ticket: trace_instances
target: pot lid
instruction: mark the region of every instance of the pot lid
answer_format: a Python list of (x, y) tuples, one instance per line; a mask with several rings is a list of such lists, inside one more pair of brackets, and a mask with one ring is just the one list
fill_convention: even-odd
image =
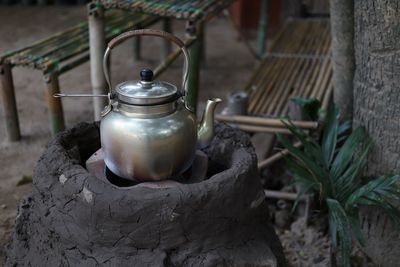
[(141, 80), (135, 80), (124, 82), (116, 86), (116, 90), (117, 96), (119, 100), (125, 103), (136, 105), (153, 105), (165, 103), (173, 100), (177, 94), (177, 87), (167, 82), (159, 81), (153, 81), (153, 74), (152, 70), (148, 69), (144, 69), (140, 72)]

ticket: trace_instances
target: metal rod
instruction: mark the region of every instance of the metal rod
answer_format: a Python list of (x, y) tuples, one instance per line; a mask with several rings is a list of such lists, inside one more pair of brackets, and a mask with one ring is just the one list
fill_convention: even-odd
[[(280, 119), (266, 118), (255, 117), (247, 116), (233, 116), (219, 115), (220, 114), (216, 115), (216, 120), (233, 123), (242, 124), (249, 124), (258, 126), (281, 127), (285, 127), (285, 125)], [(290, 123), (297, 127), (305, 129), (310, 129), (314, 130), (318, 128), (319, 125), (318, 122), (310, 121), (290, 121)]]
[[(105, 42), (104, 19), (104, 9), (100, 6), (96, 6), (96, 2), (93, 2), (88, 5), (89, 34), (90, 46), (90, 59), (91, 79), (93, 91), (93, 95), (103, 94), (107, 93), (107, 87), (105, 78), (103, 73), (102, 62), (103, 56), (105, 49)], [(95, 120), (100, 120), (101, 116), (101, 112), (107, 104), (107, 100), (102, 98), (95, 98), (93, 102), (94, 106), (94, 116)]]
[(0, 65), (1, 89), (0, 91), (3, 104), (3, 109), (8, 140), (12, 142), (20, 140), (21, 137), (20, 132), (18, 115), (15, 97), (14, 87), (11, 69), (11, 67), (9, 64)]
[(108, 97), (108, 95), (106, 94), (101, 94), (97, 95), (91, 94), (67, 94), (61, 93), (57, 93), (52, 96), (56, 98), (67, 97)]

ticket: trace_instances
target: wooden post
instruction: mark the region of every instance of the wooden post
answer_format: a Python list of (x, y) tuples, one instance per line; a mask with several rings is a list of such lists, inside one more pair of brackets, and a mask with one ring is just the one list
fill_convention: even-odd
[(54, 98), (54, 94), (60, 93), (58, 77), (58, 73), (53, 73), (45, 75), (46, 89), (46, 94), (48, 110), (50, 125), (52, 136), (65, 129), (65, 125), (64, 120), (62, 104), (60, 98)]
[(353, 40), (354, 36), (354, 4), (353, 0), (330, 0), (331, 33), (332, 35), (332, 60), (333, 74), (334, 102), (338, 105), (341, 110), (341, 115), (343, 119), (351, 119), (353, 112), (353, 81), (355, 68), (354, 49), (354, 44)]
[(266, 47), (266, 43), (268, 28), (268, 9), (269, 1), (267, 0), (261, 0), (261, 6), (260, 17), (259, 28), (257, 45), (258, 45), (257, 53), (259, 58), (262, 58), (265, 53)]
[(188, 94), (187, 99), (189, 107), (191, 107), (195, 113), (196, 112), (198, 92), (199, 88), (200, 78), (200, 73), (202, 42), (202, 35), (203, 25), (204, 24), (200, 23), (196, 25), (192, 22), (188, 22), (186, 29), (186, 34), (188, 38), (196, 38), (196, 40), (193, 44), (189, 49), (190, 59), (189, 73), (188, 82)]
[(134, 63), (141, 60), (141, 40), (140, 36), (137, 36), (132, 39), (133, 45), (133, 57)]
[[(88, 4), (89, 37), (90, 41), (90, 57), (91, 79), (93, 94), (107, 94), (108, 91), (103, 71), (102, 64), (103, 55), (105, 50), (105, 43), (104, 20), (104, 11), (102, 7), (97, 5), (95, 2)], [(94, 120), (100, 120), (101, 116), (101, 112), (107, 104), (107, 98), (93, 98), (94, 108)]]
[[(171, 47), (171, 41), (164, 39), (161, 41), (163, 42), (162, 45), (160, 57), (161, 62), (169, 55), (172, 50)], [(163, 19), (162, 20), (162, 27), (163, 31), (165, 31), (169, 33), (172, 33), (172, 22), (170, 18), (165, 18)]]
[(8, 140), (11, 142), (20, 140), (21, 136), (20, 133), (19, 122), (16, 103), (15, 97), (13, 80), (12, 76), (11, 67), (9, 64), (0, 65), (1, 87), (1, 96), (3, 104), (3, 109)]

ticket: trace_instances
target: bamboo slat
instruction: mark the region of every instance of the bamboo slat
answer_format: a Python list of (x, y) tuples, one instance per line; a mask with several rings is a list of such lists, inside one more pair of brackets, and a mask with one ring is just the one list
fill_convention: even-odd
[[(245, 124), (253, 125), (257, 126), (280, 127), (285, 127), (285, 125), (280, 119), (264, 118), (248, 116), (232, 116), (220, 115), (218, 114), (215, 116), (216, 120), (217, 120), (230, 123)], [(297, 127), (304, 129), (310, 129), (314, 130), (318, 128), (318, 122), (310, 121), (291, 121), (291, 125), (292, 124)]]
[(100, 4), (104, 6), (106, 9), (115, 8), (123, 9), (135, 12), (145, 13), (161, 17), (172, 17), (178, 19), (194, 21), (206, 20), (214, 16), (234, 2), (234, 0), (162, 0), (100, 0)]
[[(7, 52), (0, 56), (0, 62), (5, 62), (15, 66), (23, 66), (41, 70), (45, 73), (54, 72), (52, 71), (64, 72), (74, 66), (84, 62), (83, 58), (88, 58), (82, 55), (88, 52), (89, 48), (89, 35), (87, 21), (70, 28), (65, 31), (57, 33), (46, 39), (37, 42), (32, 45), (25, 48)], [(107, 13), (106, 18), (105, 29), (106, 39), (109, 40), (124, 31), (135, 28), (145, 27), (156, 22), (158, 18), (152, 16), (140, 14), (135, 14), (124, 11), (112, 10)], [(74, 62), (73, 58), (76, 58), (76, 62)]]
[(261, 115), (270, 117), (276, 117), (287, 114), (288, 110), (288, 103), (290, 98), (295, 96), (310, 97), (316, 97), (326, 105), (331, 94), (332, 90), (332, 68), (330, 62), (330, 31), (329, 20), (323, 19), (294, 19), (288, 21), (273, 43), (269, 52), (260, 64), (245, 88), (249, 93), (250, 98), (248, 109), (248, 114), (255, 116)]

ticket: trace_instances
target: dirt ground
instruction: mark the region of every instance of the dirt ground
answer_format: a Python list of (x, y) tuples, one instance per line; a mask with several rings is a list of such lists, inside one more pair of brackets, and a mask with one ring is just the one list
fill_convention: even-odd
[[(42, 76), (40, 72), (24, 68), (15, 68), (13, 72), (22, 137), (21, 142), (9, 143), (6, 140), (2, 109), (0, 112), (0, 161), (3, 167), (0, 172), (0, 266), (4, 256), (3, 248), (7, 241), (13, 225), (19, 201), (31, 191), (31, 184), (16, 186), (24, 176), (31, 177), (36, 163), (51, 137), (49, 128), (45, 98), (45, 88)], [(243, 88), (250, 76), (255, 64), (255, 60), (250, 54), (242, 42), (238, 42), (238, 36), (226, 18), (221, 17), (213, 20), (208, 24), (206, 38), (207, 50), (206, 65), (201, 74), (201, 87), (199, 98), (202, 103), (209, 97), (224, 97), (230, 90)], [(86, 10), (85, 6), (73, 7), (7, 7), (1, 6), (0, 14), (0, 52), (26, 46), (37, 40), (74, 25), (86, 19)], [(112, 57), (112, 78), (115, 83), (130, 79), (138, 79), (139, 70), (143, 67), (155, 67), (159, 59), (158, 51), (161, 41), (147, 37), (143, 41), (143, 60), (139, 62), (132, 62), (132, 47), (129, 41), (116, 49)], [(87, 98), (63, 99), (64, 110), (67, 128), (79, 122), (93, 120), (91, 99)], [(89, 64), (86, 63), (60, 77), (60, 84), (62, 92), (90, 92), (90, 79)], [(177, 62), (164, 74), (159, 78), (180, 85), (181, 73), (181, 62)], [(184, 27), (183, 22), (175, 22), (173, 31), (179, 36), (183, 37)], [(158, 24), (153, 28), (160, 28)]]

